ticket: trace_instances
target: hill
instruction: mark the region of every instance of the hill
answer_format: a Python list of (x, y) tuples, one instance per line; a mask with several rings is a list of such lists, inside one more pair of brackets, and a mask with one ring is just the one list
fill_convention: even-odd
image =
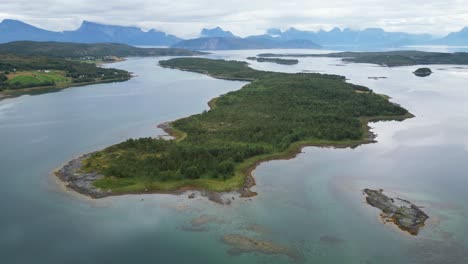
[(19, 55), (40, 56), (60, 57), (67, 58), (72, 58), (93, 57), (100, 58), (108, 56), (124, 57), (135, 56), (183, 56), (200, 55), (200, 52), (171, 48), (138, 48), (124, 44), (106, 43), (91, 44), (77, 43), (53, 42), (43, 42), (19, 41), (4, 44), (0, 44), (0, 53), (6, 53)]

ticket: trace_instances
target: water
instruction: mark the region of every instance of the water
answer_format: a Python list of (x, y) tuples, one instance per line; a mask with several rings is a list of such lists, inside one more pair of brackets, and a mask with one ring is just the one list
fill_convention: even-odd
[[(377, 92), (392, 96), (392, 100), (410, 110), (417, 117), (403, 122), (383, 122), (371, 124), (379, 142), (354, 149), (306, 148), (295, 159), (274, 161), (261, 164), (255, 171), (257, 197), (251, 199), (236, 199), (231, 206), (221, 206), (199, 197), (191, 201), (184, 196), (160, 195), (131, 195), (94, 200), (66, 191), (50, 172), (77, 155), (105, 147), (132, 137), (155, 136), (163, 133), (155, 125), (206, 110), (210, 98), (240, 88), (246, 83), (218, 80), (199, 74), (159, 68), (156, 58), (134, 58), (112, 65), (133, 72), (139, 76), (127, 82), (74, 88), (55, 93), (22, 97), (0, 101), (0, 235), (0, 255), (3, 263), (122, 263), (139, 262), (174, 263), (286, 263), (300, 261), (307, 263), (466, 263), (468, 225), (465, 220), (468, 210), (467, 176), (468, 126), (467, 90), (468, 69), (446, 65), (430, 66), (436, 72), (428, 78), (418, 78), (410, 73), (417, 67), (384, 68), (365, 64), (344, 64), (334, 58), (301, 58), (298, 65), (290, 66), (252, 62), (253, 68), (289, 72), (311, 71), (345, 75), (351, 82), (368, 86)], [(418, 237), (409, 236), (390, 225), (380, 223), (377, 210), (363, 203), (361, 189), (380, 188), (421, 205), (431, 217)], [(225, 234), (240, 234), (285, 245), (297, 251), (302, 258), (294, 260), (284, 256), (253, 253), (237, 255), (229, 254), (229, 247), (220, 241)], [(225, 51), (212, 54), (211, 58), (242, 59), (265, 51)], [(192, 219), (208, 219), (206, 224), (192, 225)], [(388, 79), (371, 80), (371, 76), (384, 76)]]

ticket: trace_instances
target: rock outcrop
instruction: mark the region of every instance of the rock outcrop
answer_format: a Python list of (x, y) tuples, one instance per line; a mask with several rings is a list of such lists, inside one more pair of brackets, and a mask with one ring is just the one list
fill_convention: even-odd
[(425, 221), (429, 218), (419, 207), (406, 200), (398, 198), (393, 198), (389, 197), (383, 193), (383, 190), (375, 190), (365, 189), (364, 192), (368, 204), (381, 210), (382, 212), (381, 217), (388, 222), (392, 222), (395, 224), (401, 229), (413, 235), (417, 235), (419, 231), (424, 225)]

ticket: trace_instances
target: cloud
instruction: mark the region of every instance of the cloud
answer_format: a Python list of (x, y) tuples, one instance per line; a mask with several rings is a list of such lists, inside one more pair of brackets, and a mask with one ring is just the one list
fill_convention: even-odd
[(430, 33), (442, 35), (452, 31), (457, 31), (468, 24), (468, 7), (465, 0), (409, 0), (338, 0), (318, 1), (314, 0), (292, 1), (242, 0), (233, 1), (215, 0), (177, 0), (135, 0), (131, 1), (123, 0), (104, 1), (86, 0), (0, 0), (0, 19), (8, 18), (19, 19), (37, 26), (52, 30), (68, 30), (77, 28), (83, 19), (110, 24), (139, 26), (146, 29), (155, 28), (186, 37), (197, 36), (201, 28), (219, 26), (228, 29), (241, 36), (262, 33), (269, 27), (288, 28), (292, 26), (305, 30), (331, 29), (336, 26), (343, 28), (348, 27), (359, 29), (370, 27), (381, 27), (390, 31), (401, 31), (417, 33)]

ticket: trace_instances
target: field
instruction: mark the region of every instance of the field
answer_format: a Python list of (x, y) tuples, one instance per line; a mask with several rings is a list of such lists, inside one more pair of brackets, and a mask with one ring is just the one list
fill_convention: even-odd
[(12, 89), (33, 87), (46, 86), (62, 85), (67, 84), (72, 82), (71, 78), (66, 77), (64, 71), (23, 71), (21, 72), (17, 72), (11, 73), (7, 75), (8, 81), (7, 79), (6, 83), (13, 88)]

